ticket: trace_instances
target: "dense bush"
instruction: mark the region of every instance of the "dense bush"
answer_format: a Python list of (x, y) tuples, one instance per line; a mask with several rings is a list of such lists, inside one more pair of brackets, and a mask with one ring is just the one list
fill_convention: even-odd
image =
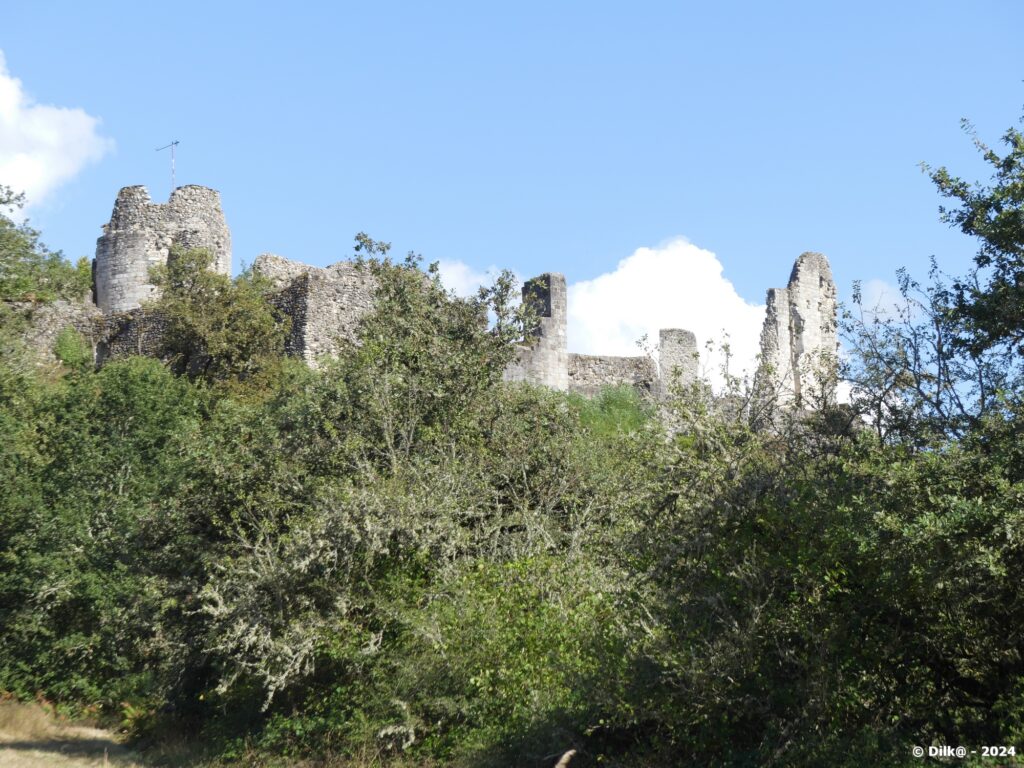
[[(895, 317), (847, 315), (853, 403), (751, 421), (749, 392), (716, 399), (700, 383), (655, 406), (630, 390), (609, 390), (590, 400), (502, 382), (502, 373), (531, 317), (514, 310), (508, 275), (467, 302), (445, 294), (434, 270), (387, 261), (387, 245), (359, 236), (357, 255), (378, 286), (378, 308), (361, 324), (360, 339), (315, 371), (282, 356), (285, 326), (265, 300), (265, 287), (246, 274), (235, 281), (203, 271), (204, 253), (178, 252), (161, 279), (170, 326), (167, 362), (133, 358), (92, 371), (70, 335), (59, 340), (64, 375), (42, 379), (14, 351), (12, 326), (0, 330), (0, 466), (0, 690), (121, 717), (144, 746), (177, 732), (201, 739), (219, 762), (285, 763), (307, 758), (352, 765), (551, 765), (571, 747), (575, 765), (909, 765), (914, 744), (1020, 744), (1024, 734), (1024, 603), (1024, 458), (1017, 315), (991, 297), (1013, 291), (1020, 262), (1020, 140), (1012, 131), (993, 188), (973, 188), (939, 170), (935, 181), (966, 208), (949, 219), (985, 240), (976, 275), (969, 281), (902, 282), (917, 307)], [(34, 255), (4, 274), (42, 274)]]

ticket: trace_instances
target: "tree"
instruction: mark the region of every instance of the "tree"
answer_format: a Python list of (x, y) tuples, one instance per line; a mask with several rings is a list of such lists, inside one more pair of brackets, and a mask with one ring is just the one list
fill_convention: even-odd
[(344, 382), (352, 411), (347, 418), (365, 428), (363, 435), (369, 452), (395, 466), (422, 445), (450, 441), (480, 414), (477, 404), (495, 388), (514, 353), (511, 341), (522, 337), (526, 310), (512, 306), (513, 277), (505, 271), (492, 286), (483, 288), (471, 299), (457, 299), (442, 287), (436, 263), (429, 266), (425, 275), (420, 267), (421, 257), (411, 253), (398, 265), (387, 259), (389, 246), (360, 233), (356, 238), (357, 263), (374, 279), (375, 311), (363, 318), (358, 331), (358, 342), (351, 344), (328, 369), (328, 381)]
[(955, 207), (940, 207), (943, 220), (982, 242), (975, 258), (975, 270), (953, 286), (956, 312), (965, 324), (962, 342), (973, 354), (1000, 345), (1008, 345), (1019, 354), (1024, 354), (1024, 133), (1012, 127), (1001, 137), (1009, 152), (1002, 156), (979, 140), (969, 122), (963, 121), (963, 127), (972, 135), (976, 146), (993, 170), (991, 184), (971, 183), (952, 175), (944, 166), (936, 169), (925, 168), (941, 194), (955, 202)]
[(17, 224), (5, 211), (22, 209), (24, 205), (24, 194), (16, 194), (9, 187), (0, 185), (0, 300), (15, 301), (52, 301), (56, 299), (81, 299), (91, 288), (91, 269), (89, 260), (83, 257), (73, 266), (58, 252), (49, 251), (40, 241), (40, 233), (28, 226), (27, 222)]
[(918, 282), (902, 269), (898, 274), (901, 300), (892, 308), (863, 307), (856, 289), (854, 310), (843, 315), (843, 333), (853, 353), (848, 359), (844, 377), (853, 384), (853, 403), (882, 438), (908, 446), (933, 446), (949, 437), (964, 438), (987, 417), (1011, 411), (1024, 376), (1024, 135), (1012, 127), (1002, 137), (1009, 151), (1002, 157), (979, 140), (969, 122), (962, 123), (994, 173), (990, 184), (971, 183), (951, 174), (948, 168), (923, 166), (942, 196), (957, 203), (954, 207), (940, 206), (941, 219), (981, 242), (971, 270), (961, 277), (948, 277), (933, 262), (927, 283)]
[(865, 306), (859, 284), (855, 285), (853, 305), (841, 315), (840, 326), (850, 352), (843, 365), (843, 379), (850, 384), (851, 406), (881, 439), (908, 447), (931, 447), (949, 438), (962, 438), (987, 414), (1003, 406), (1000, 394), (1012, 386), (1013, 375), (1004, 356), (991, 349), (968, 351), (963, 342), (964, 327), (955, 310), (955, 297), (947, 278), (933, 262), (927, 283), (918, 282), (905, 269), (897, 271), (900, 298), (889, 307)]
[(269, 286), (250, 272), (245, 272), (234, 280), (211, 270), (213, 255), (206, 249), (187, 250), (174, 246), (171, 251), (166, 265), (153, 269), (152, 280), (163, 292), (152, 308), (167, 319), (167, 327), (163, 339), (164, 354), (172, 359), (175, 370), (209, 382), (222, 382), (250, 379), (282, 357), (289, 321), (268, 302)]

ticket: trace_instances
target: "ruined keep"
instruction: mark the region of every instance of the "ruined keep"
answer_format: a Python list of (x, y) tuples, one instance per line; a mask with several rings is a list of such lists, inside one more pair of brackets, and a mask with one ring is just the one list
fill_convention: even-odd
[(821, 253), (805, 252), (795, 262), (787, 287), (768, 289), (766, 314), (761, 337), (761, 363), (755, 378), (755, 391), (760, 399), (782, 406), (805, 405), (834, 389), (838, 350), (837, 325), (837, 292), (828, 261)]
[[(143, 186), (132, 186), (119, 191), (110, 220), (97, 242), (92, 303), (59, 302), (34, 311), (34, 325), (26, 340), (47, 355), (62, 327), (76, 327), (93, 349), (96, 363), (124, 356), (157, 354), (167, 321), (143, 303), (157, 296), (148, 274), (151, 267), (166, 263), (172, 246), (208, 248), (214, 255), (214, 270), (230, 275), (230, 234), (221, 208), (219, 192), (198, 185), (175, 188), (166, 204), (154, 204)], [(605, 386), (627, 385), (653, 397), (665, 398), (676, 383), (685, 386), (698, 380), (698, 352), (695, 334), (683, 329), (661, 329), (657, 364), (651, 356), (606, 356), (569, 353), (567, 342), (568, 297), (565, 275), (547, 272), (525, 282), (522, 300), (533, 309), (537, 325), (519, 345), (503, 377), (593, 397)], [(820, 381), (833, 388), (837, 349), (836, 322), (836, 290), (827, 259), (819, 253), (803, 253), (796, 261), (787, 287), (768, 290), (766, 315), (761, 337), (761, 364), (755, 376), (755, 394), (784, 407), (812, 403)], [(292, 321), (285, 349), (314, 368), (324, 356), (336, 355), (343, 343), (355, 340), (359, 321), (374, 307), (374, 276), (349, 261), (318, 268), (271, 254), (261, 254), (252, 269), (273, 285), (272, 303)]]
[(154, 204), (144, 186), (132, 186), (121, 189), (116, 199), (110, 221), (103, 228), (103, 235), (98, 239), (94, 264), (94, 301), (104, 313), (116, 313), (134, 309), (155, 296), (155, 288), (149, 281), (149, 272), (152, 267), (166, 264), (172, 244), (187, 248), (206, 248), (214, 254), (213, 270), (223, 274), (231, 274), (230, 234), (221, 208), (219, 192), (205, 187), (192, 185), (175, 188), (166, 204)]

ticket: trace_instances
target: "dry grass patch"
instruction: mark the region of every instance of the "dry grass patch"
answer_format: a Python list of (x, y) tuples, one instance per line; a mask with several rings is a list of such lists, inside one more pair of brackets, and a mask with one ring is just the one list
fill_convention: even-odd
[(108, 731), (60, 722), (52, 713), (40, 705), (6, 701), (0, 701), (0, 765), (11, 768), (97, 768), (103, 766), (122, 768), (144, 768), (143, 764)]

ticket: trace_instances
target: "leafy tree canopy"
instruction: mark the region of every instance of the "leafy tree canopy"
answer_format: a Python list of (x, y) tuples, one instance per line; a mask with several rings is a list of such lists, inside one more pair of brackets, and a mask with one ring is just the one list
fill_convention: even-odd
[(974, 136), (975, 144), (993, 170), (990, 184), (971, 183), (951, 174), (948, 168), (926, 169), (942, 195), (954, 202), (954, 207), (940, 207), (942, 219), (982, 242), (975, 258), (976, 271), (955, 284), (956, 311), (967, 323), (966, 343), (975, 353), (1006, 342), (1024, 353), (1024, 135), (1018, 128), (1010, 128), (1001, 139), (1007, 150), (1002, 156), (978, 139), (969, 123), (964, 120), (964, 128)]
[(52, 301), (56, 299), (79, 299), (89, 291), (91, 286), (91, 268), (89, 260), (83, 256), (74, 266), (59, 253), (48, 250), (40, 241), (40, 233), (24, 222), (17, 224), (9, 214), (24, 206), (24, 194), (16, 194), (8, 187), (0, 185), (0, 300), (17, 301)]
[(171, 249), (167, 264), (153, 269), (150, 277), (163, 293), (151, 308), (166, 319), (167, 326), (163, 339), (164, 351), (178, 371), (211, 383), (250, 380), (281, 360), (289, 322), (268, 301), (269, 286), (250, 271), (244, 272), (233, 280), (212, 270), (213, 256), (207, 249), (184, 249), (176, 246)]

